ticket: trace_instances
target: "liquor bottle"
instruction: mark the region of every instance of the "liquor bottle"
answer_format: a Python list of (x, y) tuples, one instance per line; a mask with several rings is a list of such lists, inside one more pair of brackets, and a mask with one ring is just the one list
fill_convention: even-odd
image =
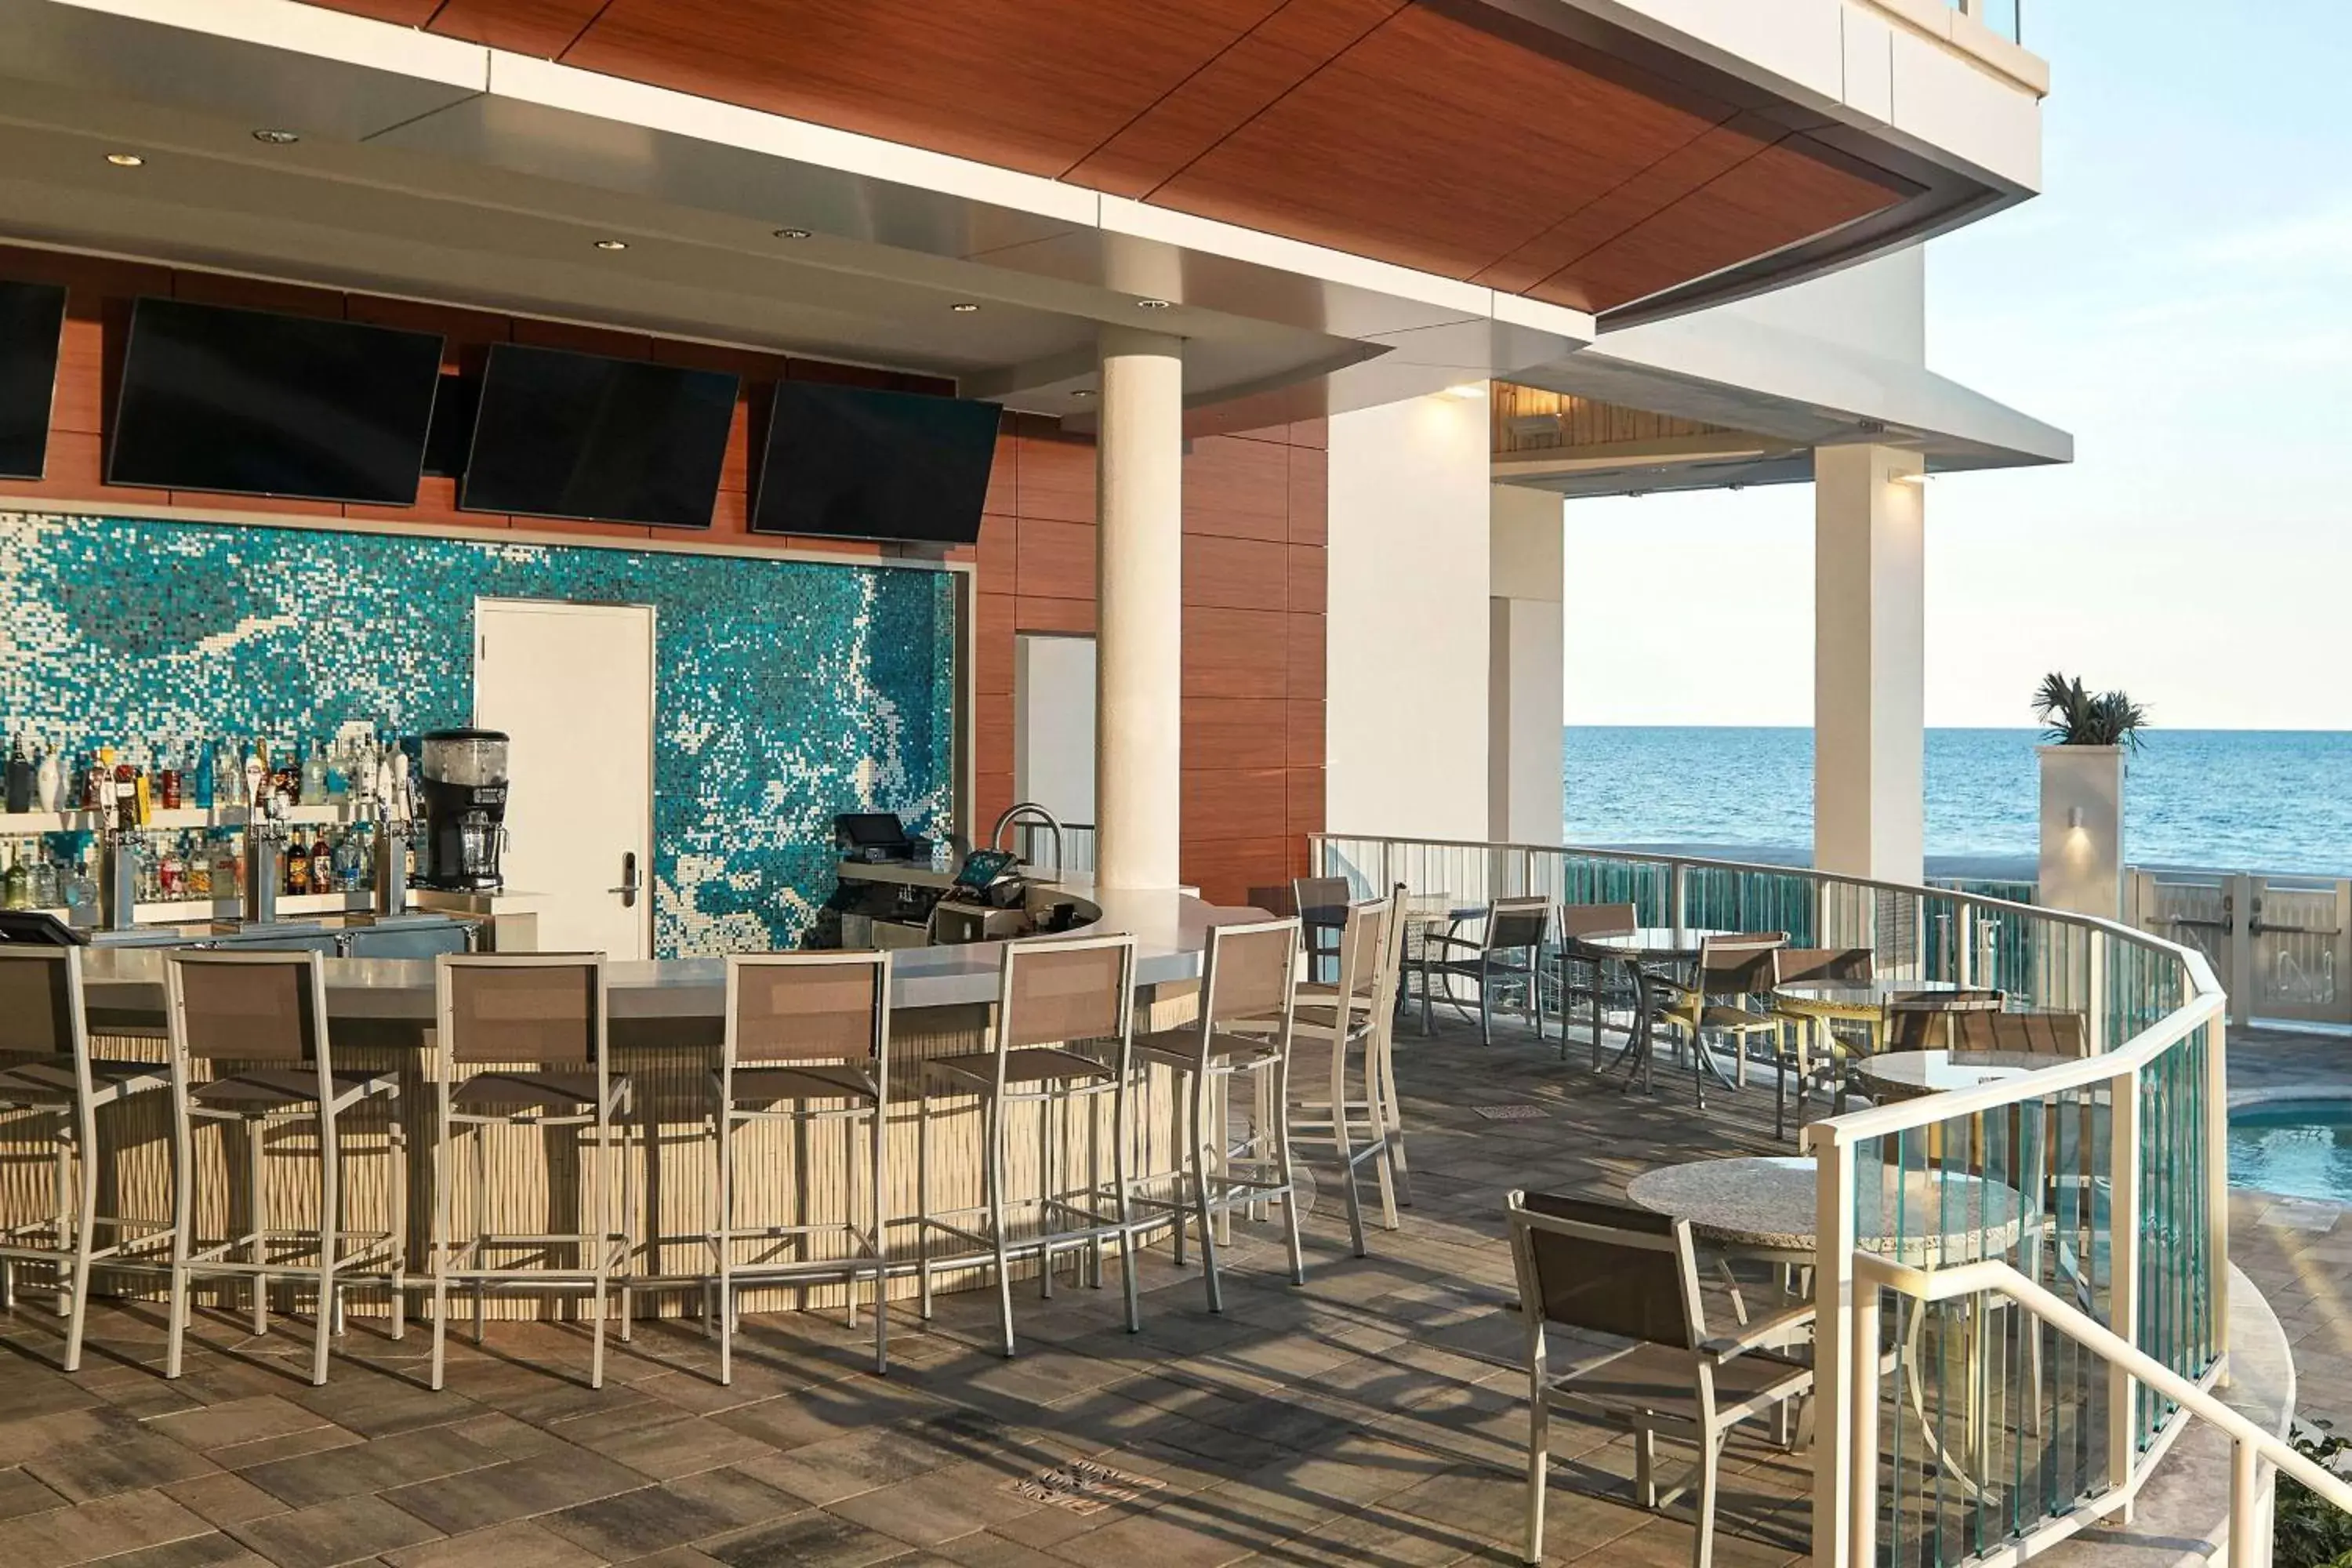
[(351, 791), (351, 776), (347, 768), (348, 746), (346, 742), (339, 739), (328, 752), (325, 761), (325, 800), (331, 804), (342, 804), (348, 800)]
[(109, 810), (111, 801), (112, 748), (101, 745), (83, 775), (82, 809), (102, 813)]
[(322, 826), (318, 831), (309, 857), (309, 866), (312, 892), (323, 894), (338, 891), (335, 863), (325, 829)]
[(364, 891), (370, 887), (368, 872), (371, 858), (364, 847), (366, 828), (356, 826), (345, 834), (336, 851), (336, 877), (339, 887), (347, 891)]
[(59, 753), (54, 749), (39, 752), (36, 772), (35, 788), (37, 810), (60, 813), (68, 807), (64, 795), (64, 770)]
[(234, 900), (241, 905), (244, 901), (246, 891), (246, 866), (242, 852), (242, 842), (235, 839), (220, 852), (214, 869), (214, 878), (218, 896)]
[(33, 907), (45, 910), (58, 907), (62, 903), (60, 870), (51, 860), (44, 846), (37, 842), (33, 866), (30, 877), (30, 897)]
[(167, 842), (158, 861), (157, 871), (160, 898), (165, 901), (178, 900), (185, 896), (185, 862), (181, 858), (176, 842)]
[(208, 739), (200, 752), (192, 755), (193, 777), (188, 789), (194, 807), (209, 812), (215, 805), (218, 763), (216, 746)]
[(134, 769), (132, 783), (132, 820), (136, 825), (143, 827), (151, 822), (153, 795), (153, 784), (151, 768), (142, 766)]
[(0, 904), (10, 910), (24, 910), (31, 907), (29, 872), (24, 862), (22, 845), (12, 842), (8, 847), (7, 867), (4, 874), (0, 874)]
[(303, 760), (299, 784), (299, 801), (306, 805), (319, 805), (328, 803), (327, 764), (321, 742), (314, 738), (308, 756)]
[(289, 896), (301, 896), (310, 892), (310, 875), (309, 854), (298, 834), (289, 838), (285, 855), (285, 893)]
[(173, 750), (167, 742), (159, 754), (157, 768), (156, 791), (160, 797), (160, 805), (166, 810), (178, 810), (182, 807), (183, 789), (183, 776)]
[(126, 752), (117, 754), (112, 766), (113, 794), (112, 808), (110, 814), (110, 825), (118, 827), (127, 827), (136, 825), (137, 773)]
[(210, 900), (213, 895), (212, 855), (209, 847), (199, 840), (188, 861), (187, 873), (187, 897), (195, 900)]
[(32, 810), (35, 769), (23, 731), (18, 731), (14, 738), (5, 769), (5, 810), (11, 814), (26, 814)]

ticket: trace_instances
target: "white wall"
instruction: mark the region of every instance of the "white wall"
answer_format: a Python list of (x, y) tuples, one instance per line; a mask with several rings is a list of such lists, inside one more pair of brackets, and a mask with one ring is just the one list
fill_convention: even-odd
[(1494, 485), (1490, 499), (1489, 837), (1513, 843), (1558, 843), (1562, 837), (1563, 584), (1563, 501), (1552, 492)]
[(1038, 802), (1066, 824), (1095, 822), (1096, 643), (1090, 637), (1023, 635), (1015, 638), (1014, 707), (1014, 793), (1017, 799)]
[(1488, 828), (1489, 444), (1487, 401), (1482, 389), (1475, 397), (1444, 394), (1336, 416), (1329, 419), (1326, 822), (1332, 832), (1484, 840)]

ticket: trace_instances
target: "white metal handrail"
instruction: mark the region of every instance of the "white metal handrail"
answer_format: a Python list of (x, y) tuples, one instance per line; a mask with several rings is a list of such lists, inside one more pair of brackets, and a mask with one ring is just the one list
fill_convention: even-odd
[(1927, 1304), (1988, 1293), (2003, 1295), (2102, 1359), (2221, 1431), (2232, 1442), (2232, 1479), (2227, 1563), (2230, 1568), (2258, 1568), (2268, 1560), (2258, 1466), (2266, 1461), (2338, 1508), (2352, 1513), (2352, 1485), (2296, 1451), (2290, 1444), (2225, 1405), (2200, 1384), (2182, 1376), (2001, 1259), (1988, 1259), (1926, 1270), (1867, 1251), (1853, 1258), (1856, 1278), (1868, 1288), (1857, 1299), (1852, 1322), (1851, 1363), (1855, 1370), (1850, 1401), (1852, 1488), (1850, 1542), (1854, 1562), (1869, 1563), (1875, 1557), (1880, 1345), (1880, 1288)]

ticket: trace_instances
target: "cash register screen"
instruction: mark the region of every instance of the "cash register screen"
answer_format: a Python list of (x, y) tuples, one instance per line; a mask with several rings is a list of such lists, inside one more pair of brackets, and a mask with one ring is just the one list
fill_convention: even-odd
[(1018, 858), (1013, 852), (999, 850), (975, 850), (969, 855), (957, 874), (955, 885), (973, 890), (985, 890), (1013, 867)]
[(907, 835), (899, 816), (889, 813), (844, 813), (835, 817), (837, 831), (849, 846), (856, 847), (898, 847), (908, 843)]

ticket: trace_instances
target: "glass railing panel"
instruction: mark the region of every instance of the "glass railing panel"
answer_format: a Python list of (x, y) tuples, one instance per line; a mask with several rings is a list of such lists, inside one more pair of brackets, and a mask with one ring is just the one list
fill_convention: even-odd
[[(2200, 1025), (2188, 1037), (2142, 1070), (2140, 1081), (2140, 1236), (2137, 1342), (2151, 1357), (2192, 1380), (2209, 1370), (2215, 1358), (2210, 1186), (2211, 1151), (2206, 1133), (2209, 1117), (2210, 1025)], [(2142, 1447), (2151, 1443), (2177, 1407), (2144, 1388), (2138, 1391), (2136, 1430)]]

